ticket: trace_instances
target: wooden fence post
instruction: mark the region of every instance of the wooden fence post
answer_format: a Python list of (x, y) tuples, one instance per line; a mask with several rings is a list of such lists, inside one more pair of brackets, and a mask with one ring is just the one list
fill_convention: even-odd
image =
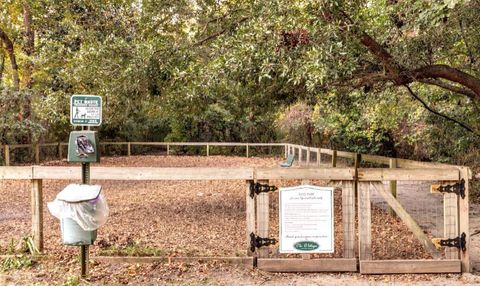
[(337, 163), (337, 152), (338, 151), (334, 150), (332, 152), (332, 160), (331, 164), (333, 168), (335, 168)]
[(246, 157), (249, 158), (249, 145), (247, 142), (246, 147)]
[(470, 240), (469, 223), (469, 181), (470, 175), (468, 167), (460, 167), (460, 179), (463, 179), (465, 182), (465, 198), (458, 197), (459, 227), (459, 234), (466, 233), (465, 243), (466, 241), (466, 251), (460, 251), (460, 255), (462, 272), (471, 272), (471, 269), (469, 253), (471, 246)]
[(353, 188), (353, 181), (342, 181), (342, 212), (343, 234), (343, 258), (355, 258), (355, 239), (356, 235), (355, 230), (355, 194)]
[(359, 260), (372, 260), (371, 245), (371, 214), (370, 193), (370, 189), (369, 182), (362, 182), (359, 184), (358, 201), (358, 206), (359, 212), (358, 216), (359, 248)]
[(34, 149), (35, 157), (35, 164), (37, 164), (37, 166), (40, 162), (40, 145), (37, 143), (33, 145)]
[(31, 179), (32, 186), (31, 193), (31, 200), (32, 222), (32, 233), (34, 242), (37, 249), (42, 252), (44, 247), (43, 236), (43, 202), (42, 179)]
[(131, 142), (128, 142), (127, 145), (127, 156), (130, 157), (131, 155)]
[[(389, 182), (390, 186), (390, 193), (394, 196), (392, 197), (397, 198), (397, 181), (393, 181), (393, 180)], [(389, 167), (392, 168), (396, 168), (397, 166), (397, 162), (396, 158), (390, 158), (389, 161)], [(395, 215), (395, 214), (394, 210), (390, 207), (389, 206), (388, 211), (390, 215)]]
[(317, 148), (317, 165), (320, 166), (321, 166), (321, 148)]
[(284, 147), (284, 158), (287, 158), (288, 156), (288, 144), (285, 144)]
[(358, 168), (360, 167), (361, 159), (361, 154), (357, 153), (355, 153), (354, 164), (355, 171), (355, 175), (354, 190), (355, 196), (358, 196)]
[(255, 232), (255, 199), (250, 196), (250, 184), (254, 182), (250, 180), (247, 180), (246, 183), (246, 238), (247, 256), (251, 256), (254, 254), (253, 253), (250, 248), (250, 234)]
[(5, 164), (6, 166), (10, 166), (10, 154), (9, 147), (8, 145), (4, 145), (4, 154)]
[(170, 146), (171, 145), (167, 144), (167, 156), (170, 155)]
[(306, 156), (306, 165), (309, 166), (310, 164), (310, 155), (311, 157), (310, 151), (310, 147), (307, 147), (306, 154), (307, 158)]
[(206, 156), (208, 157), (210, 153), (210, 148), (208, 143), (207, 142), (206, 149)]
[[(452, 193), (446, 193), (443, 195), (444, 213), (443, 211), (444, 217), (444, 238), (453, 238), (459, 236), (458, 232), (459, 226), (457, 223), (458, 219), (458, 201), (459, 199), (456, 194)], [(459, 251), (457, 248), (445, 247), (445, 259), (459, 259)]]
[[(256, 234), (261, 237), (268, 238), (269, 236), (269, 194), (264, 192), (257, 195), (256, 199), (257, 207), (257, 230)], [(269, 246), (263, 246), (258, 249), (258, 258), (268, 258), (269, 254)], [(268, 180), (259, 180), (258, 182), (262, 184), (268, 184)]]
[(63, 156), (61, 142), (58, 142), (57, 145), (57, 151), (59, 159), (60, 160), (62, 160)]

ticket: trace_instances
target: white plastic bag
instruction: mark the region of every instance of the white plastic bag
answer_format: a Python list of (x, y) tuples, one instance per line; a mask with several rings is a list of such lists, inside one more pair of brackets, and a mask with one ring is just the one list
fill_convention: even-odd
[(109, 213), (109, 209), (105, 197), (100, 192), (100, 188), (98, 191), (91, 199), (78, 202), (69, 202), (58, 198), (66, 198), (65, 193), (72, 191), (78, 192), (78, 190), (71, 190), (74, 188), (79, 189), (88, 185), (69, 185), (65, 190), (60, 193), (54, 201), (47, 204), (49, 210), (51, 214), (61, 220), (67, 218), (73, 219), (84, 231), (92, 231), (97, 229), (105, 224)]

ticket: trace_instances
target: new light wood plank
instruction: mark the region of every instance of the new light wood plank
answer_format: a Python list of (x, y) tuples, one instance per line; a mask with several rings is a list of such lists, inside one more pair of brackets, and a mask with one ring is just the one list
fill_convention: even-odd
[(321, 180), (352, 180), (354, 177), (354, 168), (317, 168), (319, 167), (311, 168), (260, 168), (256, 169), (256, 179), (269, 179), (273, 180), (278, 179), (298, 179)]
[(396, 274), (419, 273), (459, 273), (461, 270), (460, 260), (377, 260), (379, 261), (374, 260), (370, 261), (360, 261), (360, 273), (365, 274)]
[(258, 258), (257, 263), (257, 267), (263, 271), (274, 272), (353, 272), (357, 271), (357, 260), (355, 259), (334, 258), (326, 259), (295, 259), (293, 258), (269, 259)]
[[(444, 238), (454, 238), (458, 236), (458, 223), (457, 225), (458, 217), (458, 199), (456, 194), (446, 193), (443, 195), (444, 201)], [(457, 248), (445, 247), (445, 257), (448, 259), (459, 259), (459, 251)]]
[[(261, 193), (256, 196), (257, 209), (257, 226), (256, 235), (265, 238), (269, 237), (269, 193)], [(269, 246), (264, 246), (257, 249), (257, 257), (261, 258), (265, 258), (269, 257)], [(258, 182), (261, 184), (269, 184), (268, 180), (259, 180)]]
[(343, 234), (343, 258), (355, 258), (355, 235), (356, 237), (355, 228), (355, 194), (353, 188), (353, 181), (342, 181), (342, 212)]
[(370, 192), (370, 188), (369, 183), (360, 182), (358, 186), (358, 203), (359, 213), (358, 217), (359, 239), (358, 241), (359, 245), (359, 260), (372, 260), (372, 254), (371, 249), (372, 245), (371, 234), (371, 213)]
[(460, 196), (459, 201), (458, 209), (459, 213), (459, 234), (466, 233), (466, 251), (460, 251), (460, 256), (461, 262), (462, 272), (471, 272), (470, 254), (471, 242), (470, 244), (469, 217), (469, 178), (470, 170), (466, 167), (462, 167), (460, 173), (461, 179), (465, 179), (465, 197), (463, 200)]
[(436, 180), (452, 181), (459, 180), (459, 170), (455, 168), (445, 169), (404, 169), (396, 168), (398, 169), (380, 168), (359, 168), (358, 171), (358, 177), (360, 181), (388, 181), (392, 180), (403, 181), (438, 181)]
[(250, 196), (250, 185), (253, 181), (250, 180), (246, 181), (246, 243), (247, 255), (251, 257), (253, 253), (250, 248), (250, 235), (252, 232), (255, 233), (256, 222), (255, 219), (255, 199)]
[(32, 179), (32, 168), (31, 166), (27, 167), (13, 167), (9, 166), (5, 167), (1, 166), (3, 167), (0, 167), (0, 179), (8, 179), (19, 180), (17, 179), (23, 180), (28, 179)]
[(44, 248), (43, 222), (43, 199), (42, 180), (35, 179), (31, 181), (31, 202), (32, 224), (32, 232), (34, 243), (38, 251), (42, 252)]
[(389, 191), (385, 190), (382, 183), (375, 183), (377, 184), (372, 184), (375, 189), (395, 212), (397, 215), (404, 223), (415, 236), (427, 251), (431, 254), (433, 258), (437, 259), (441, 257), (441, 255), (429, 238), (425, 234), (415, 221), (402, 206), (393, 196)]

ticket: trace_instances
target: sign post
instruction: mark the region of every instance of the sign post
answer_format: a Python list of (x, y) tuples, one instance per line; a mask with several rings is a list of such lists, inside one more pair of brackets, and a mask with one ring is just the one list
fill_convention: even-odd
[[(90, 95), (72, 95), (70, 103), (70, 121), (73, 126), (82, 126), (82, 130), (89, 130), (91, 126), (100, 126), (102, 122), (102, 99), (100, 96)], [(81, 273), (81, 278), (86, 278), (88, 274), (89, 246), (87, 245), (81, 245), (80, 253)], [(82, 162), (82, 184), (90, 184), (90, 162)], [(99, 150), (93, 150), (97, 156), (94, 161), (99, 161), (98, 154)], [(70, 148), (74, 148), (69, 143), (69, 155), (70, 153)], [(88, 143), (93, 143), (89, 141)]]
[(280, 253), (334, 253), (334, 219), (333, 196), (333, 188), (329, 187), (322, 187), (307, 185), (285, 188), (280, 188)]

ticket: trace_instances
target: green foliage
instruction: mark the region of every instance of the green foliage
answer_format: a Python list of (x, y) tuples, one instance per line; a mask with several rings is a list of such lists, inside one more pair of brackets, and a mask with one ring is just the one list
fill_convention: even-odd
[(115, 245), (104, 248), (100, 250), (99, 255), (102, 256), (158, 256), (162, 256), (166, 254), (165, 250), (151, 246), (143, 246), (136, 243), (128, 245), (124, 247)]
[(23, 118), (23, 107), (24, 102), (31, 100), (33, 96), (32, 92), (26, 90), (20, 91), (14, 91), (13, 89), (0, 87), (0, 143), (5, 144), (13, 144), (24, 143), (23, 141), (30, 136), (34, 143), (45, 131), (45, 130), (38, 121), (31, 119)]
[(30, 256), (21, 255), (17, 255), (13, 257), (8, 257), (1, 260), (0, 261), (0, 271), (3, 272), (7, 272), (7, 271), (32, 267), (34, 264), (34, 262)]

